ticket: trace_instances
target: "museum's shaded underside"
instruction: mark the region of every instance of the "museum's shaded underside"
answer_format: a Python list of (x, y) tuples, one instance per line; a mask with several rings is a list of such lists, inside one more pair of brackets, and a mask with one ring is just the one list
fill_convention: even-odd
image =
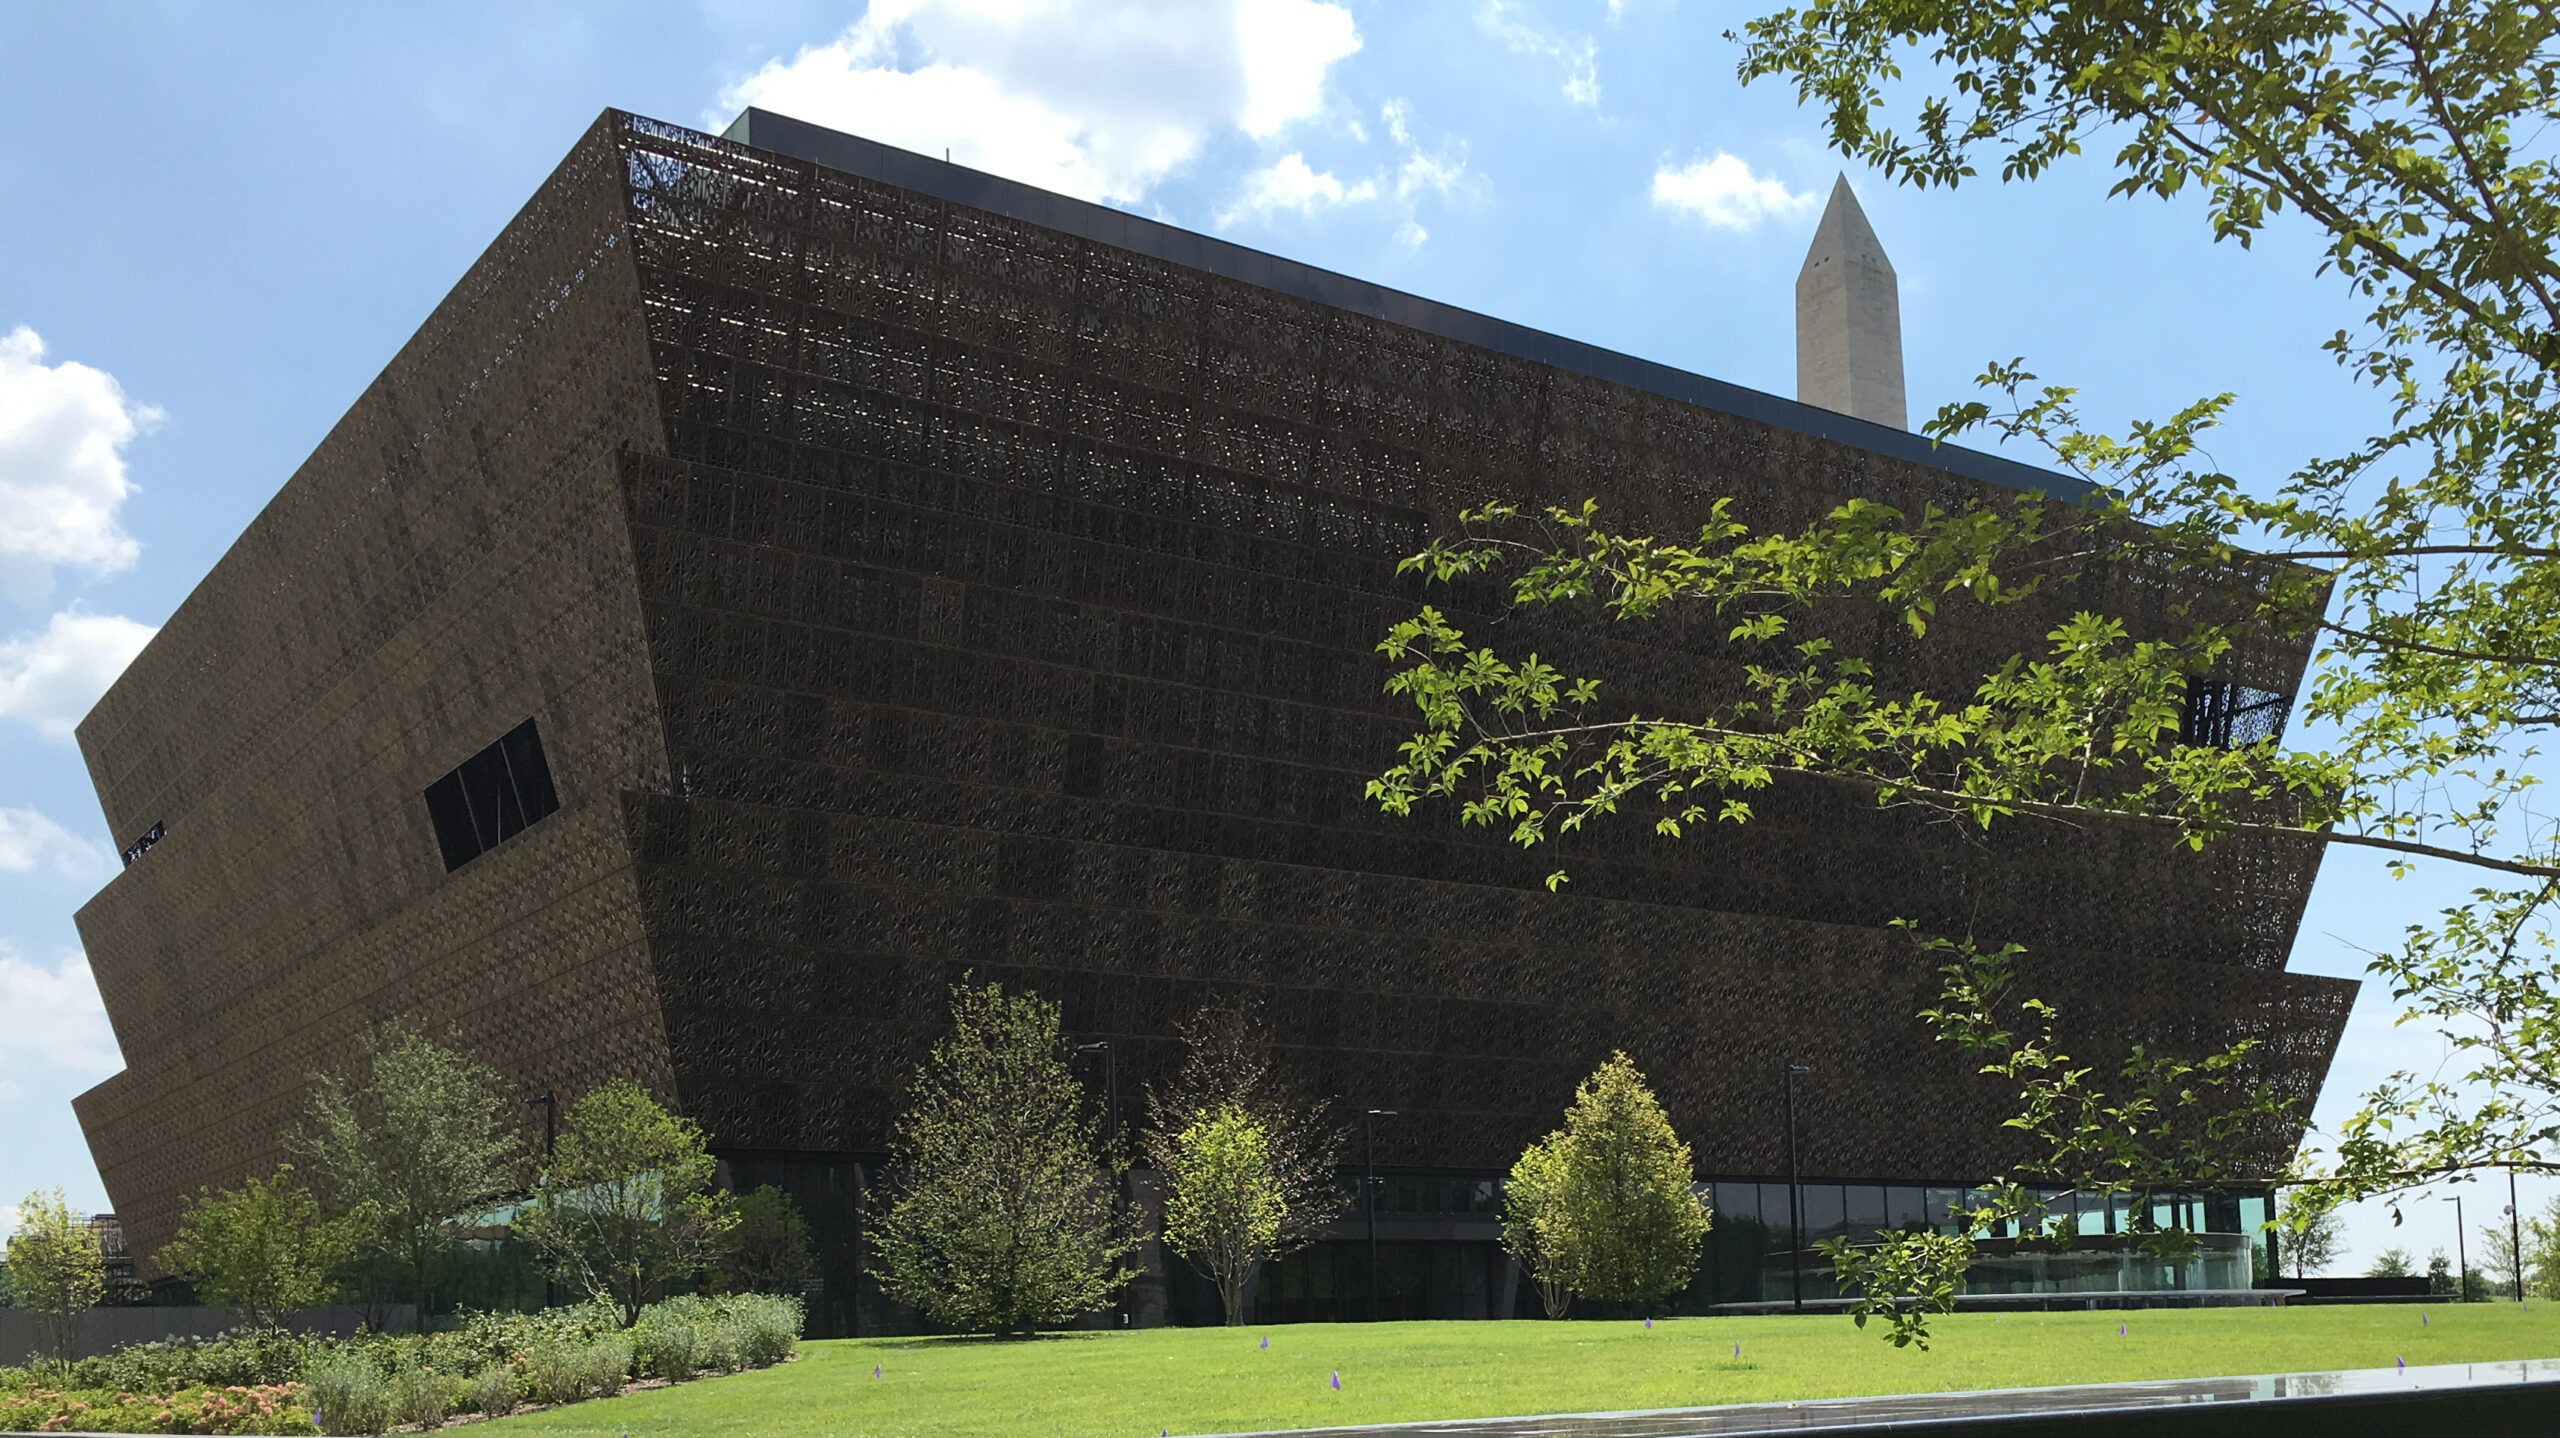
[[(1667, 843), (1628, 825), (1527, 855), (1443, 815), (1386, 819), (1360, 793), (1410, 727), (1374, 645), (1421, 597), (1395, 565), (1471, 503), (1599, 500), (1622, 523), (1684, 530), (1719, 495), (1755, 523), (1799, 523), (1856, 494), (1911, 509), (1993, 495), (2012, 470), (1756, 395), (1720, 408), (1570, 346), (1275, 261), (1240, 279), (1231, 248), (907, 156), (863, 174), (608, 113), (226, 557), (79, 731), (116, 833), (166, 832), (80, 919), (129, 1067), (79, 1101), (92, 1146), (139, 1249), (166, 1240), (179, 1194), (271, 1166), (312, 1070), (345, 1061), (368, 1022), (398, 1014), (462, 1040), (532, 1092), (632, 1074), (706, 1124), (737, 1182), (786, 1182), (833, 1228), (828, 1305), (850, 1301), (850, 1201), (963, 972), (1054, 996), (1075, 1039), (1112, 1044), (1124, 1108), (1178, 1057), (1175, 1023), (1210, 1000), (1259, 1000), (1291, 1065), (1348, 1109), (1388, 1108), (1376, 1155), (1417, 1196), (1386, 1215), (1418, 1311), (1508, 1305), (1481, 1194), (1610, 1048), (1638, 1059), (1711, 1176), (1782, 1173), (1779, 1070), (1798, 1061), (1804, 1169), (1839, 1185), (1978, 1181), (2014, 1159), (2000, 1095), (1913, 1023), (1930, 966), (1885, 926), (1896, 917), (2025, 945), (2078, 1053), (2261, 1038), (2269, 1078), (2308, 1105), (2354, 987), (2283, 970), (2317, 855), (2309, 846), (2231, 842), (2191, 855), (2147, 834), (2011, 825), (1972, 837), (1830, 790), (1782, 783), (1751, 822)], [(2150, 621), (2171, 597), (2156, 576), (2098, 574), (2040, 604), (1952, 614), (1924, 647), (1882, 630), (1835, 635), (1895, 686), (1953, 690), (2077, 606)], [(1608, 677), (1613, 706), (1672, 710), (1738, 683), (1739, 659), (1705, 628), (1621, 630), (1507, 621), (1505, 642)], [(2238, 660), (2233, 684), (2289, 694), (2304, 656), (2273, 648)], [(1448, 606), (1481, 621), (1493, 596), (1459, 590)], [(2272, 1171), (2296, 1135), (2260, 1136)]]

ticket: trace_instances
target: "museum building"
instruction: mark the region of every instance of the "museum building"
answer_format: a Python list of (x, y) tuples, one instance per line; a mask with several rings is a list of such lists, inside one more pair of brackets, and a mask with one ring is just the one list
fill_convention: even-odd
[[(904, 1323), (863, 1284), (859, 1213), (910, 1075), (964, 973), (1048, 995), (1125, 1116), (1180, 1057), (1176, 1025), (1208, 1002), (1256, 1002), (1288, 1067), (1355, 1126), (1346, 1191), (1376, 1202), (1377, 1286), (1364, 1212), (1263, 1279), (1262, 1317), (1497, 1316), (1525, 1310), (1496, 1238), (1499, 1177), (1611, 1049), (1634, 1055), (1694, 1150), (1722, 1217), (1690, 1304), (1772, 1298), (1791, 1284), (1784, 1075), (1792, 1063), (1805, 1239), (1924, 1222), (2020, 1158), (2004, 1098), (1914, 1021), (1934, 976), (1892, 920), (2025, 945), (2075, 1055), (2259, 1041), (2264, 1077), (2309, 1110), (2356, 987), (2284, 967), (2319, 856), (2314, 844), (2234, 839), (2191, 854), (2146, 831), (2011, 824), (1973, 835), (1815, 784), (1781, 780), (1750, 822), (1665, 841), (1632, 822), (1528, 853), (1443, 811), (1392, 819), (1362, 796), (1415, 723), (1375, 646), (1427, 593), (1396, 566), (1472, 504), (1598, 501), (1616, 525), (1686, 533), (1720, 496), (1753, 525), (1801, 525), (1856, 495), (1912, 511), (2079, 483), (1906, 432), (1890, 267), (1843, 185), (1798, 282), (1801, 403), (1739, 388), (757, 110), (717, 138), (616, 111), (601, 117), (78, 727), (80, 745), (128, 865), (78, 916), (127, 1067), (78, 1099), (78, 1115), (137, 1254), (168, 1240), (183, 1196), (271, 1170), (317, 1072), (349, 1062), (370, 1025), (395, 1016), (454, 1037), (533, 1096), (633, 1076), (706, 1126), (729, 1183), (788, 1187), (822, 1239), (813, 1334)], [(1839, 637), (1892, 687), (1955, 691), (2078, 607), (2158, 624), (2180, 580), (2100, 571), (2023, 605), (1951, 612), (1923, 646), (1887, 626)], [(1510, 615), (1501, 642), (1607, 678), (1612, 707), (1663, 712), (1736, 685), (1746, 656), (1705, 626), (1620, 627)], [(2306, 651), (2270, 640), (2194, 692), (2192, 738), (2237, 743), (2280, 721)], [(2163, 1198), (2239, 1255), (2240, 1273), (2022, 1274), (2024, 1286), (2240, 1287), (2262, 1192)], [(1157, 1255), (1122, 1316), (1193, 1322), (1215, 1311), (1205, 1283)], [(1430, 596), (1478, 633), (1501, 596), (1464, 587)], [(2272, 1174), (2300, 1134), (2253, 1135)]]

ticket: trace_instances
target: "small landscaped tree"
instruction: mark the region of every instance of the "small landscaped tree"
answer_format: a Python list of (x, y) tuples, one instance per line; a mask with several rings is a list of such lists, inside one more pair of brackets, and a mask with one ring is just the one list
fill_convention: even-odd
[(690, 1278), (711, 1263), (738, 1222), (733, 1202), (713, 1186), (716, 1166), (697, 1123), (671, 1114), (635, 1082), (616, 1078), (581, 1096), (568, 1110), (554, 1150), (541, 1166), (531, 1201), (518, 1212), (515, 1228), (541, 1252), (556, 1277), (617, 1311), (626, 1328), (637, 1322), (641, 1309), (664, 1295), (671, 1280)]
[(1640, 1072), (1623, 1052), (1614, 1053), (1578, 1088), (1558, 1144), (1561, 1159), (1549, 1233), (1564, 1280), (1576, 1295), (1606, 1303), (1645, 1304), (1687, 1285), (1694, 1272), (1711, 1214), (1696, 1190), (1690, 1149), (1678, 1136)]
[(369, 1034), (361, 1060), (345, 1073), (316, 1075), (307, 1118), (287, 1146), (308, 1162), (333, 1217), (370, 1213), (376, 1221), (362, 1248), (403, 1272), (416, 1302), (418, 1327), (426, 1326), (433, 1266), (522, 1184), (517, 1112), (490, 1068), (393, 1020)]
[(2307, 1209), (2278, 1229), (2283, 1254), (2292, 1264), (2296, 1278), (2325, 1269), (2342, 1257), (2342, 1223), (2334, 1208)]
[(372, 1226), (370, 1212), (325, 1218), (316, 1199), (286, 1164), (268, 1179), (251, 1179), (238, 1190), (201, 1193), (186, 1203), (175, 1238), (157, 1254), (161, 1269), (186, 1280), (205, 1302), (230, 1312), (242, 1325), (256, 1329), (279, 1328), (291, 1314), (328, 1298), (336, 1271)]
[(16, 1304), (37, 1314), (45, 1348), (56, 1361), (67, 1364), (77, 1359), (81, 1315), (100, 1302), (106, 1289), (103, 1256), (96, 1231), (69, 1207), (61, 1189), (48, 1196), (41, 1191), (29, 1194), (19, 1206), (17, 1227), (6, 1245), (9, 1274)]
[[(1280, 1069), (1259, 1010), (1247, 1002), (1205, 1005), (1179, 1027), (1187, 1046), (1184, 1060), (1168, 1084), (1148, 1087), (1149, 1122), (1140, 1139), (1145, 1162), (1169, 1178), (1194, 1160), (1186, 1158), (1180, 1138), (1203, 1123), (1229, 1113), (1239, 1114), (1258, 1130), (1262, 1161), (1271, 1183), (1273, 1230), (1250, 1274), (1263, 1263), (1282, 1258), (1311, 1244), (1345, 1205), (1337, 1174), (1345, 1136), (1328, 1100), (1308, 1094)], [(1229, 1303), (1230, 1322), (1235, 1321), (1236, 1305)]]
[(1505, 1183), (1501, 1246), (1517, 1260), (1537, 1289), (1547, 1318), (1560, 1320), (1567, 1312), (1573, 1294), (1563, 1267), (1562, 1253), (1570, 1246), (1562, 1227), (1564, 1221), (1559, 1202), (1562, 1185), (1561, 1134), (1552, 1134), (1528, 1147), (1514, 1164)]
[(1135, 1273), (1124, 1262), (1137, 1243), (1117, 1192), (1117, 1176), (1100, 1154), (1099, 1125), (1069, 1069), (1056, 1006), (1036, 996), (963, 985), (953, 988), (953, 1025), (913, 1078), (908, 1107), (892, 1134), (893, 1179), (887, 1204), (873, 1227), (874, 1273), (886, 1293), (949, 1326), (969, 1331), (1023, 1333), (1062, 1325), (1104, 1305)]
[(1165, 1244), (1209, 1277), (1218, 1290), (1228, 1326), (1243, 1324), (1245, 1291), (1253, 1277), (1272, 1257), (1288, 1211), (1265, 1128), (1254, 1116), (1230, 1106), (1197, 1119), (1172, 1139), (1164, 1222)]
[(2405, 1248), (2389, 1247), (2377, 1254), (2367, 1268), (2367, 1277), (2407, 1277), (2413, 1274), (2411, 1254)]
[(723, 1243), (714, 1275), (715, 1285), (723, 1291), (798, 1295), (817, 1272), (808, 1227), (798, 1207), (786, 1191), (768, 1184), (735, 1197), (736, 1225)]

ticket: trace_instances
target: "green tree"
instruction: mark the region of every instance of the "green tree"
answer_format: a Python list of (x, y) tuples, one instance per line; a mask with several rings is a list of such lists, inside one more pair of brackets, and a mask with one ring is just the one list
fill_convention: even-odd
[(1569, 1287), (1576, 1295), (1605, 1303), (1644, 1304), (1685, 1286), (1694, 1272), (1711, 1214), (1696, 1190), (1690, 1148), (1680, 1140), (1640, 1072), (1623, 1052), (1616, 1052), (1579, 1086), (1556, 1144), (1560, 1160), (1552, 1197), (1554, 1221), (1543, 1234)]
[(2283, 1258), (2291, 1263), (2296, 1277), (2301, 1278), (2323, 1271), (2343, 1257), (2343, 1228), (2338, 1212), (2333, 1208), (2306, 1204), (2297, 1207), (2280, 1228)]
[(2413, 1275), (2412, 1256), (2406, 1249), (2395, 1246), (2381, 1250), (2369, 1264), (2366, 1277), (2405, 1277)]
[(1573, 1295), (1561, 1255), (1571, 1247), (1562, 1228), (1564, 1220), (1559, 1201), (1563, 1185), (1562, 1133), (1552, 1134), (1527, 1146), (1508, 1174), (1503, 1194), (1502, 1249), (1517, 1259), (1539, 1293), (1545, 1314), (1550, 1320), (1565, 1317)]
[(723, 1291), (799, 1295), (817, 1273), (809, 1228), (798, 1206), (786, 1191), (768, 1184), (735, 1197), (736, 1224), (722, 1244), (715, 1271), (715, 1285)]
[(716, 1168), (698, 1124), (670, 1113), (637, 1083), (615, 1078), (587, 1092), (568, 1108), (553, 1151), (541, 1164), (531, 1199), (516, 1213), (515, 1229), (538, 1249), (556, 1277), (617, 1311), (626, 1328), (676, 1280), (690, 1278), (712, 1262), (738, 1223), (734, 1203), (713, 1186)]
[(1258, 1129), (1277, 1201), (1277, 1225), (1269, 1244), (1268, 1258), (1282, 1258), (1311, 1244), (1345, 1206), (1337, 1175), (1346, 1135), (1328, 1100), (1311, 1095), (1279, 1070), (1259, 1008), (1250, 1004), (1214, 1004), (1202, 1007), (1180, 1026), (1186, 1045), (1184, 1061), (1167, 1085), (1148, 1088), (1149, 1121), (1139, 1140), (1147, 1162), (1160, 1173), (1171, 1175), (1182, 1161), (1177, 1138), (1203, 1120), (1231, 1110), (1248, 1118)]
[(885, 1292), (944, 1324), (968, 1331), (1022, 1333), (1060, 1326), (1104, 1305), (1135, 1273), (1124, 1261), (1138, 1244), (1117, 1194), (1118, 1173), (1101, 1157), (1099, 1127), (1069, 1069), (1055, 1005), (1035, 995), (962, 985), (952, 989), (952, 1031), (936, 1043), (911, 1083), (908, 1107), (892, 1133), (893, 1186), (874, 1228), (875, 1276)]
[(436, 1043), (394, 1019), (368, 1034), (359, 1063), (343, 1074), (316, 1074), (306, 1119), (287, 1146), (309, 1164), (334, 1216), (371, 1215), (374, 1228), (361, 1248), (404, 1273), (424, 1332), (435, 1263), (522, 1186), (521, 1146), (516, 1105), (506, 1100), (494, 1071), (463, 1053)]
[(105, 1291), (104, 1263), (98, 1235), (82, 1217), (72, 1212), (60, 1188), (47, 1195), (42, 1190), (29, 1194), (18, 1207), (17, 1226), (6, 1245), (9, 1275), (16, 1304), (36, 1313), (45, 1344), (56, 1361), (67, 1364), (77, 1359), (82, 1315), (101, 1301)]
[(1172, 1139), (1172, 1166), (1165, 1172), (1168, 1188), (1163, 1222), (1165, 1245), (1210, 1278), (1219, 1293), (1228, 1326), (1243, 1324), (1246, 1288), (1272, 1256), (1287, 1213), (1265, 1128), (1251, 1115), (1231, 1107), (1198, 1118)]
[(370, 1212), (326, 1219), (311, 1192), (293, 1178), (291, 1165), (283, 1165), (268, 1179), (251, 1179), (238, 1190), (204, 1191), (186, 1202), (175, 1237), (156, 1255), (161, 1269), (186, 1280), (203, 1300), (232, 1314), (243, 1325), (257, 1329), (278, 1329), (291, 1314), (325, 1300), (334, 1289), (334, 1275), (372, 1226)]

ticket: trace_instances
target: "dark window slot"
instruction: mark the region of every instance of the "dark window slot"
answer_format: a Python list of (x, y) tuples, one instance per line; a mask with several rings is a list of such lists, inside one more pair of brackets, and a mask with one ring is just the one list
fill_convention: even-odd
[(535, 722), (530, 718), (432, 784), (423, 793), (448, 873), (457, 869), (558, 810), (558, 802)]

